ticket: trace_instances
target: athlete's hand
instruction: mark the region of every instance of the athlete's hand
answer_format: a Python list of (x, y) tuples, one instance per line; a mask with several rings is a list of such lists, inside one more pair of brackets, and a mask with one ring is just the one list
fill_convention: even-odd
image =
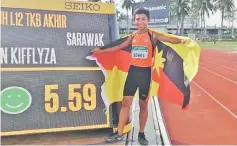
[(181, 43), (185, 44), (188, 40), (186, 39), (181, 39)]
[(90, 52), (97, 53), (101, 53), (102, 51), (101, 52), (100, 48), (95, 48)]

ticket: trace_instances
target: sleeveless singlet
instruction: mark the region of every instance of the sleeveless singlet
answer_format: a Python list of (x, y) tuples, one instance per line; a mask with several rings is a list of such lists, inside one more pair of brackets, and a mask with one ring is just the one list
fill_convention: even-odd
[(149, 30), (146, 32), (141, 34), (136, 33), (133, 33), (132, 46), (131, 54), (132, 56), (131, 65), (139, 67), (151, 67), (153, 63), (152, 61), (153, 57), (152, 52), (153, 54), (152, 43), (148, 32), (149, 31), (151, 35), (153, 31)]

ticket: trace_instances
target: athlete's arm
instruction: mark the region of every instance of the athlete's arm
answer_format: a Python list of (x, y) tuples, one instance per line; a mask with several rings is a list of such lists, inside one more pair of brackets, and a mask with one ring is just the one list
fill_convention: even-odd
[(120, 44), (116, 46), (102, 50), (98, 48), (93, 49), (92, 52), (95, 53), (101, 53), (110, 52), (114, 52), (122, 49), (127, 47), (131, 44), (132, 38), (130, 35), (127, 39), (127, 40)]
[(187, 41), (185, 40), (173, 37), (169, 37), (159, 33), (155, 32), (154, 31), (155, 36), (154, 34), (155, 40), (155, 41), (160, 40), (158, 41), (168, 42), (174, 44), (184, 43)]

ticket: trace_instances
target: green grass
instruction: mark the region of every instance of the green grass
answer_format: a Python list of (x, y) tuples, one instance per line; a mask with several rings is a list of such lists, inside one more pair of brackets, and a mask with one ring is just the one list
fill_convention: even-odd
[(201, 47), (203, 49), (214, 49), (229, 50), (237, 50), (237, 41), (217, 41), (215, 45), (214, 42), (198, 42), (198, 43)]

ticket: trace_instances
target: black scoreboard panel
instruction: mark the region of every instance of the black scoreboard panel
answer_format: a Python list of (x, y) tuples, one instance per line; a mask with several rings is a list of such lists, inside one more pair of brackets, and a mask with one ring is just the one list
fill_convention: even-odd
[[(110, 17), (114, 17), (114, 13), (111, 9), (112, 4), (103, 4), (83, 2), (76, 2), (75, 6), (84, 5), (80, 10), (66, 10), (67, 1), (62, 1), (51, 9), (45, 9), (49, 7), (46, 0), (38, 1), (39, 5), (33, 5), (29, 0), (20, 0), (26, 4), (26, 8), (20, 4), (14, 7), (12, 5), (4, 6), (11, 2), (4, 1), (1, 7), (1, 46), (0, 50), (1, 76), (1, 115), (2, 135), (11, 135), (29, 133), (37, 133), (51, 131), (58, 131), (84, 129), (105, 128), (111, 126), (111, 117), (109, 112), (105, 112), (105, 106), (101, 96), (101, 87), (104, 81), (104, 76), (94, 61), (87, 60), (86, 57), (92, 48), (103, 46), (111, 41), (111, 28)], [(110, 8), (109, 10), (105, 10), (106, 6)]]

